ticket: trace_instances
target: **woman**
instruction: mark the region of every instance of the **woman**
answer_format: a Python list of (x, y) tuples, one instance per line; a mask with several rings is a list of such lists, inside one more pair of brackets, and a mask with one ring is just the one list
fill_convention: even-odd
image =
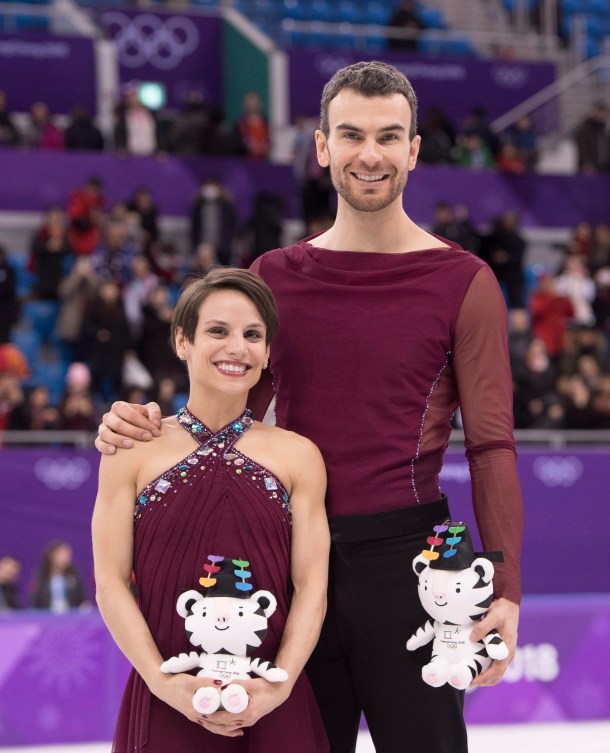
[(82, 606), (86, 603), (84, 589), (79, 575), (72, 561), (73, 553), (71, 545), (63, 541), (52, 541), (43, 552), (33, 594), (33, 604), (34, 608), (49, 609), (55, 612), (63, 612), (68, 609)]
[[(98, 496), (93, 518), (93, 538), (98, 606), (114, 638), (133, 665), (119, 715), (113, 750), (117, 753), (145, 750), (149, 753), (286, 753), (323, 753), (329, 749), (311, 690), (301, 671), (316, 642), (325, 610), (329, 534), (324, 507), (325, 471), (319, 452), (306, 438), (253, 421), (246, 407), (247, 394), (267, 364), (270, 342), (277, 327), (277, 314), (271, 293), (259, 277), (241, 270), (217, 269), (185, 288), (174, 311), (171, 334), (175, 352), (186, 364), (190, 381), (189, 404), (174, 417), (165, 419), (154, 443), (102, 458)], [(228, 555), (249, 562), (255, 589), (270, 590), (277, 599), (277, 610), (269, 620), (267, 637), (254, 655), (274, 662), (288, 673), (288, 681), (273, 683), (260, 679), (240, 681), (250, 697), (249, 707), (239, 715), (221, 711), (205, 716), (195, 711), (191, 701), (198, 688), (215, 685), (213, 680), (184, 673), (164, 675), (159, 668), (166, 659), (193, 650), (185, 635), (184, 620), (176, 613), (176, 601), (182, 592), (197, 588), (209, 555)], [(132, 568), (139, 601), (139, 610), (130, 591)]]

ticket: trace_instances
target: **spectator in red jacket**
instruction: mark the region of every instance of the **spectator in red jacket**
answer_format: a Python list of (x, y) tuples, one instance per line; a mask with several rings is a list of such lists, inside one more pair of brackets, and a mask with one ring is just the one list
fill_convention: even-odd
[(73, 192), (68, 200), (67, 213), (70, 223), (68, 238), (76, 255), (90, 255), (97, 246), (100, 240), (100, 227), (102, 212), (104, 205), (103, 184), (100, 178), (93, 176), (87, 180), (85, 186)]
[(563, 353), (565, 346), (565, 338), (568, 320), (574, 316), (574, 310), (572, 304), (568, 298), (558, 295), (556, 291), (556, 279), (551, 275), (545, 274), (540, 277), (539, 287), (532, 295), (530, 303), (532, 322), (532, 334), (545, 343), (548, 355), (553, 360), (558, 358)]

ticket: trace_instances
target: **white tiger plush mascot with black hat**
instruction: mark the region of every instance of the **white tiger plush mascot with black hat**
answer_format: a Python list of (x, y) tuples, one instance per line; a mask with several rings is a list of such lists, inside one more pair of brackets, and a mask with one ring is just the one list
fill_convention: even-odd
[(439, 687), (447, 683), (458, 689), (464, 689), (496, 659), (501, 660), (508, 657), (510, 651), (496, 630), (492, 631), (479, 642), (470, 641), (470, 633), (492, 603), (494, 567), (490, 558), (501, 561), (501, 553), (474, 553), (468, 528), (463, 523), (445, 522), (434, 527), (434, 534), (426, 539), (431, 548), (424, 551), (413, 560), (413, 568), (419, 579), (418, 592), (422, 605), (431, 617), (406, 643), (407, 650), (413, 651), (433, 641), (431, 661), (422, 668), (422, 678), (430, 686)]
[(215, 687), (203, 687), (194, 692), (193, 705), (198, 712), (209, 714), (221, 707), (232, 713), (240, 713), (248, 706), (249, 698), (243, 686), (231, 682), (235, 680), (245, 680), (257, 675), (271, 682), (285, 681), (288, 677), (287, 672), (268, 661), (246, 656), (251, 650), (259, 647), (266, 636), (268, 620), (276, 610), (277, 600), (270, 591), (260, 590), (250, 594), (253, 587), (247, 580), (252, 574), (245, 569), (250, 563), (245, 560), (210, 555), (204, 569), (207, 575), (198, 581), (207, 591), (190, 589), (179, 596), (176, 608), (181, 617), (185, 618), (185, 628), (190, 643), (202, 650), (180, 654), (165, 661), (160, 668), (163, 673), (180, 673), (199, 668), (198, 676), (221, 680), (225, 687), (219, 692)]

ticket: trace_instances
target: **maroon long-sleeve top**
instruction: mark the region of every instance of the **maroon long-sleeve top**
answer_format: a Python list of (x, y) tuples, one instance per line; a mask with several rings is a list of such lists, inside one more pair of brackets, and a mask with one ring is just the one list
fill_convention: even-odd
[(507, 345), (507, 316), (503, 297), (491, 270), (478, 258), (443, 239), (448, 246), (406, 253), (338, 252), (316, 247), (306, 240), (288, 248), (274, 250), (257, 259), (252, 268), (270, 285), (278, 304), (281, 325), (271, 350), (272, 385), (268, 378), (251, 397), (251, 406), (260, 418), (275, 391), (277, 424), (309, 437), (322, 451), (328, 470), (327, 512), (332, 515), (385, 511), (437, 500), (441, 494), (438, 477), (451, 430), (450, 418), (460, 406), (472, 481), (474, 509), (484, 548), (503, 551), (505, 563), (496, 567), (495, 593), (518, 603), (520, 596), (519, 562), (522, 531), (522, 503), (517, 473), (512, 411), (512, 388)]

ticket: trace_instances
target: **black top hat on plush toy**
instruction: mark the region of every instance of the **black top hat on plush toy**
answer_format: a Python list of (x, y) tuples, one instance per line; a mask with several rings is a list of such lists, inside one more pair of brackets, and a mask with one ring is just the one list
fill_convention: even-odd
[(254, 586), (247, 580), (252, 577), (252, 573), (246, 569), (251, 564), (246, 560), (214, 555), (209, 555), (206, 562), (203, 566), (206, 576), (200, 578), (199, 583), (202, 587), (199, 591), (206, 596), (242, 598), (248, 599)]
[(492, 561), (503, 562), (503, 556), (501, 552), (475, 552), (473, 546), (469, 530), (465, 523), (447, 520), (442, 523), (433, 527), (434, 534), (430, 536), (426, 540), (430, 548), (422, 550), (422, 556), (429, 561), (429, 568), (434, 569), (457, 571), (465, 569), (471, 566), (476, 557), (484, 557)]

